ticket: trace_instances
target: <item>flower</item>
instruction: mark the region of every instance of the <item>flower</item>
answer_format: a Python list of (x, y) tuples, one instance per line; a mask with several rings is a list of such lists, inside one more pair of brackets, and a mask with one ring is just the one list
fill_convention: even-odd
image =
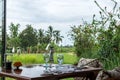
[(18, 66), (22, 66), (22, 63), (20, 62), (15, 62), (13, 65), (17, 67)]

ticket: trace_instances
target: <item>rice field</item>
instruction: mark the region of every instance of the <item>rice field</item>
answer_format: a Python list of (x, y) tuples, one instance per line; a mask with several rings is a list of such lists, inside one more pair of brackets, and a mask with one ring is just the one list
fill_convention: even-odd
[[(23, 54), (17, 55), (19, 54), (14, 54), (9, 56), (8, 55), (7, 60), (9, 60), (13, 62), (13, 63), (17, 61), (23, 62), (21, 63), (25, 65), (32, 64), (40, 64), (44, 63), (43, 54)], [(64, 64), (73, 64), (77, 62), (78, 61), (78, 57), (73, 53), (62, 53), (64, 57)], [(55, 53), (54, 56), (54, 63), (57, 64), (57, 54), (58, 54), (60, 53)]]

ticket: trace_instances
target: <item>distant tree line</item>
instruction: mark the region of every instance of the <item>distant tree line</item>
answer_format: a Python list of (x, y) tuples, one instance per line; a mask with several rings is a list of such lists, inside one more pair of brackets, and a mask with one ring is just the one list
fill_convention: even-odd
[(30, 53), (34, 53), (38, 52), (38, 53), (42, 51), (45, 51), (46, 46), (50, 43), (50, 44), (54, 46), (58, 46), (58, 44), (62, 41), (63, 35), (62, 37), (59, 30), (54, 30), (52, 26), (49, 26), (47, 31), (46, 31), (43, 29), (41, 29), (37, 30), (32, 27), (32, 25), (26, 25), (26, 28), (20, 32), (19, 31), (20, 24), (17, 24), (11, 23), (9, 27), (10, 33), (11, 34), (7, 34), (7, 46), (8, 52), (9, 50), (8, 48), (11, 48), (10, 51), (11, 51), (12, 47), (13, 49), (14, 47), (16, 51), (17, 47), (19, 47), (23, 50), (21, 51), (25, 51), (29, 53), (32, 52)]

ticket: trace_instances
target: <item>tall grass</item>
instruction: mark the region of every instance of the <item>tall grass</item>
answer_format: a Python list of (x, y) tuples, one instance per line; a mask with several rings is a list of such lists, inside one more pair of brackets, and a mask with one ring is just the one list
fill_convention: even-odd
[(110, 69), (114, 69), (116, 67), (120, 67), (120, 53), (118, 54), (113, 54), (109, 56), (111, 57), (105, 58), (103, 59), (102, 62), (104, 66), (105, 69), (109, 70)]
[[(13, 62), (13, 63), (17, 61), (19, 61), (23, 63), (24, 65), (33, 64), (40, 64), (44, 63), (43, 54), (23, 54), (17, 55), (19, 54), (13, 54), (12, 56), (8, 56), (7, 58), (8, 60), (12, 60)], [(73, 64), (77, 62), (78, 58), (75, 54), (71, 53), (62, 53), (64, 57), (64, 64)], [(57, 54), (58, 54), (60, 53), (55, 53), (54, 56), (54, 63), (57, 64)]]

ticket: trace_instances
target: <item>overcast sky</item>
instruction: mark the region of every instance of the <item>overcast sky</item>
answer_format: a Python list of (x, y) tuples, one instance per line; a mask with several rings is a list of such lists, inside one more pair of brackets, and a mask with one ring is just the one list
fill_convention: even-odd
[[(68, 39), (67, 34), (70, 29), (70, 26), (75, 25), (80, 25), (82, 23), (82, 19), (89, 21), (91, 21), (93, 13), (94, 14), (98, 14), (99, 10), (99, 9), (94, 2), (94, 0), (7, 0), (7, 27), (12, 22), (16, 24), (17, 23), (21, 24), (20, 30), (21, 30), (25, 29), (25, 25), (28, 24), (30, 24), (34, 26), (34, 28), (38, 29), (42, 28), (46, 30), (47, 30), (48, 26), (50, 25), (54, 27), (54, 29), (60, 30), (61, 31), (61, 35), (65, 37), (62, 44), (66, 45), (68, 44), (72, 44), (72, 42)], [(112, 10), (113, 4), (111, 1), (112, 0), (97, 0), (98, 3), (103, 7), (107, 6), (109, 11)], [(120, 3), (120, 0), (115, 0), (119, 3)], [(120, 7), (120, 4), (119, 5)], [(8, 28), (7, 29), (8, 31)]]

